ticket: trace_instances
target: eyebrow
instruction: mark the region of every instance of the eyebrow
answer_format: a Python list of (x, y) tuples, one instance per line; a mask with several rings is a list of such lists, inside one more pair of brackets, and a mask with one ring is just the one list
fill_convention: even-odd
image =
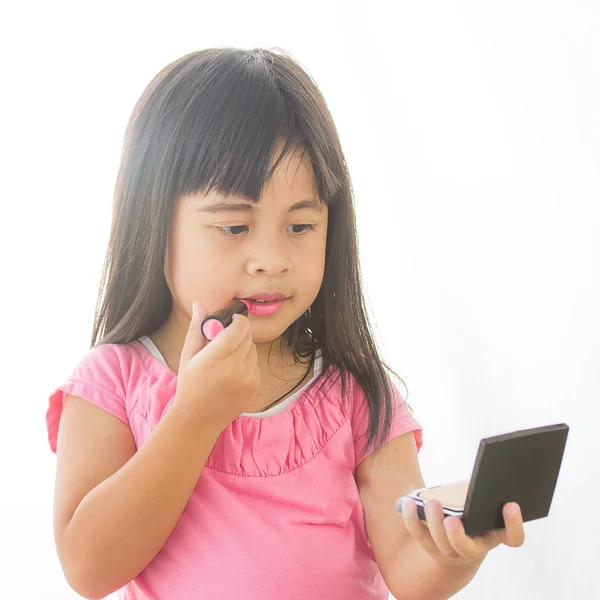
[[(233, 203), (221, 202), (202, 207), (198, 209), (199, 212), (218, 213), (218, 212), (253, 211), (255, 206), (253, 203)], [(322, 208), (319, 202), (314, 199), (307, 199), (295, 203), (289, 207), (287, 212), (292, 212), (308, 208), (312, 208), (321, 212)]]

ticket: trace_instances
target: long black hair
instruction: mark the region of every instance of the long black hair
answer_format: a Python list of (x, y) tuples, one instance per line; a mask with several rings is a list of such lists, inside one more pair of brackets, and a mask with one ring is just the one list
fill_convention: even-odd
[(341, 378), (342, 394), (346, 398), (348, 373), (352, 375), (365, 393), (369, 408), (368, 446), (379, 447), (389, 432), (393, 392), (388, 372), (396, 374), (381, 360), (371, 330), (362, 293), (351, 181), (334, 122), (324, 99), (311, 77), (289, 54), (280, 49), (211, 48), (191, 53), (164, 67), (149, 84), (136, 104), (127, 127), (115, 191), (111, 230), (96, 307), (91, 346), (107, 343), (126, 343), (159, 330), (171, 313), (172, 297), (163, 272), (168, 229), (175, 200), (182, 195), (214, 189), (222, 194), (241, 196), (255, 203), (281, 160), (294, 151), (310, 157), (320, 199), (328, 205), (328, 226), (324, 278), (319, 292), (310, 309), (287, 329), (285, 336), (296, 357), (312, 355), (318, 347), (322, 353), (321, 386), (334, 374)]

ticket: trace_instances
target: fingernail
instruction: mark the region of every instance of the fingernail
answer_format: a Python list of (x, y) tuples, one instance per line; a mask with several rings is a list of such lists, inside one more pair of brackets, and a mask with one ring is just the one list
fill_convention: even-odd
[(195, 300), (192, 305), (192, 318), (195, 319), (197, 318), (197, 306)]
[(519, 509), (518, 505), (512, 504), (511, 503), (507, 509), (507, 513), (511, 516), (517, 516), (519, 513)]

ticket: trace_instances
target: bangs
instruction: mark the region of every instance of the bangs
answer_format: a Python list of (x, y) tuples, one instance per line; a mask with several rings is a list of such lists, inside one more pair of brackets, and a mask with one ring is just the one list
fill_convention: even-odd
[(334, 168), (326, 162), (327, 149), (318, 147), (325, 143), (309, 132), (324, 129), (316, 124), (322, 117), (301, 103), (278, 84), (278, 79), (268, 63), (259, 57), (243, 54), (233, 56), (224, 55), (209, 71), (196, 62), (185, 65), (175, 74), (168, 87), (173, 96), (162, 104), (165, 113), (157, 117), (155, 135), (166, 142), (156, 171), (168, 174), (170, 196), (175, 197), (214, 190), (225, 196), (239, 196), (256, 203), (280, 162), (295, 151), (309, 156), (315, 177), (320, 200), (329, 206), (338, 189), (340, 177), (333, 174)]

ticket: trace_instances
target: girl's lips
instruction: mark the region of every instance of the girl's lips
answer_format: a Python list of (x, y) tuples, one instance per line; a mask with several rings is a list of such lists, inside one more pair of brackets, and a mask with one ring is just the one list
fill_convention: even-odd
[(281, 299), (263, 302), (258, 302), (255, 300), (245, 300), (249, 306), (249, 315), (258, 316), (270, 316), (278, 312), (281, 308), (286, 300), (286, 298)]

